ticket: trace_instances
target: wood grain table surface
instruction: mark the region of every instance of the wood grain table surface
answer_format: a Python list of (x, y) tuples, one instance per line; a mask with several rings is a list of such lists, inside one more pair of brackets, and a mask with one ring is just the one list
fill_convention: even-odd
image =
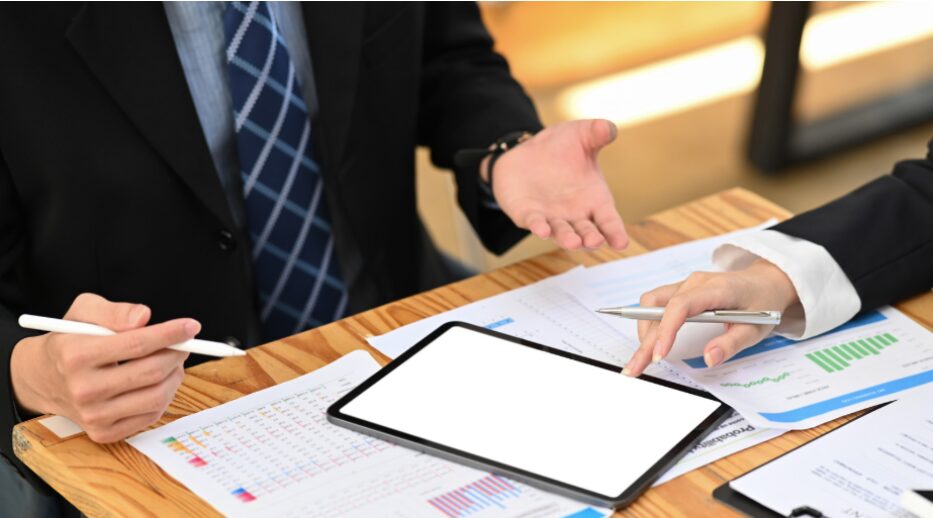
[[(557, 251), (394, 302), (288, 338), (250, 349), (247, 356), (214, 361), (189, 368), (184, 382), (161, 424), (291, 379), (325, 365), (352, 350), (366, 349), (383, 365), (390, 360), (367, 344), (366, 337), (379, 335), (422, 318), (546, 278), (580, 264), (592, 265), (695, 239), (707, 237), (758, 224), (770, 218), (785, 219), (789, 212), (746, 190), (732, 189), (667, 210), (627, 226), (633, 241), (626, 251)], [(16, 455), (87, 516), (215, 516), (219, 513), (125, 442), (103, 445), (94, 443), (82, 434), (61, 440), (35, 419), (16, 426), (13, 437)], [(734, 512), (713, 500), (711, 493), (718, 486), (848, 421), (849, 416), (809, 430), (794, 431), (696, 470), (650, 490), (618, 516), (736, 516)], [(933, 330), (933, 293), (928, 293), (896, 305), (900, 309), (926, 327)]]

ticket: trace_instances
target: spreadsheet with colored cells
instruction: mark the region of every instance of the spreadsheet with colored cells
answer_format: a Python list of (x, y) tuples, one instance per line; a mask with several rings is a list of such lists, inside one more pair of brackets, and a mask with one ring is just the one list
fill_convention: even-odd
[(378, 365), (366, 352), (354, 352), (321, 369), (293, 380), (137, 435), (127, 441), (226, 516), (371, 516), (391, 513), (397, 517), (524, 516), (605, 516), (605, 512), (498, 477), (332, 425), (326, 421), (325, 408), (378, 369)]

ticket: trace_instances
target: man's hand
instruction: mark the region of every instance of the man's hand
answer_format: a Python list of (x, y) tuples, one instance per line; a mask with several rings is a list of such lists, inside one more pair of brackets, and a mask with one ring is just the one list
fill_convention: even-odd
[[(659, 361), (668, 355), (674, 343), (677, 333), (688, 318), (704, 311), (722, 309), (747, 310), (784, 310), (799, 302), (795, 288), (783, 271), (770, 262), (759, 259), (743, 270), (725, 273), (696, 272), (681, 282), (660, 287), (641, 296), (640, 305), (654, 307), (666, 307), (661, 321), (638, 321), (638, 332), (641, 344), (622, 372), (634, 376), (639, 376), (650, 363)], [(739, 324), (727, 324), (723, 334), (712, 339), (704, 348), (704, 359), (709, 367), (717, 366), (743, 349), (758, 342), (770, 333), (774, 326)]]
[(616, 127), (608, 120), (581, 120), (562, 123), (545, 129), (529, 140), (504, 153), (495, 164), (493, 178), (493, 194), (498, 204), (517, 226), (527, 229), (541, 238), (553, 238), (560, 247), (567, 249), (596, 248), (607, 242), (614, 248), (623, 249), (628, 243), (628, 237), (609, 190), (597, 164), (597, 152), (616, 138)]
[(69, 418), (82, 427), (93, 441), (104, 443), (120, 440), (157, 421), (169, 405), (184, 377), (183, 363), (189, 354), (165, 348), (194, 337), (200, 330), (200, 323), (191, 319), (180, 319), (146, 327), (151, 314), (149, 308), (138, 304), (114, 303), (94, 294), (82, 294), (77, 297), (64, 318), (101, 325), (119, 333), (112, 336), (100, 337), (50, 333), (21, 340), (13, 349), (11, 360), (11, 376), (14, 393), (20, 405), (33, 412), (58, 414)]

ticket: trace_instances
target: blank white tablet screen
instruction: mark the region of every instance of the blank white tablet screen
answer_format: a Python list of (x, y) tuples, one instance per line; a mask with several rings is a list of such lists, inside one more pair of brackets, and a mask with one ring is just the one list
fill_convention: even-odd
[(453, 327), (341, 409), (345, 414), (613, 498), (618, 496), (719, 407), (720, 403), (484, 334), (461, 327)]

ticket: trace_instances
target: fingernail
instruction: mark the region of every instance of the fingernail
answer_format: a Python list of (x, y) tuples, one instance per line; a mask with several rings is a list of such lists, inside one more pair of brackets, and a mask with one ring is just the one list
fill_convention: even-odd
[(659, 363), (663, 358), (660, 352), (664, 347), (663, 340), (660, 338), (658, 338), (655, 343), (653, 351), (652, 362), (655, 363)]
[(705, 360), (708, 367), (713, 367), (719, 365), (723, 360), (723, 354), (722, 350), (718, 347), (714, 347), (705, 353)]
[(144, 318), (147, 311), (147, 307), (142, 305), (137, 305), (129, 312), (128, 319), (128, 323), (131, 325), (136, 325)]
[(616, 138), (618, 131), (617, 127), (612, 121), (606, 120), (609, 125), (610, 135), (610, 139), (613, 140)]
[(191, 336), (195, 336), (200, 332), (201, 328), (200, 323), (195, 320), (188, 320), (184, 325), (184, 329), (186, 333)]
[(632, 377), (632, 372), (630, 368), (627, 366), (625, 367), (624, 367), (621, 373), (626, 376)]

